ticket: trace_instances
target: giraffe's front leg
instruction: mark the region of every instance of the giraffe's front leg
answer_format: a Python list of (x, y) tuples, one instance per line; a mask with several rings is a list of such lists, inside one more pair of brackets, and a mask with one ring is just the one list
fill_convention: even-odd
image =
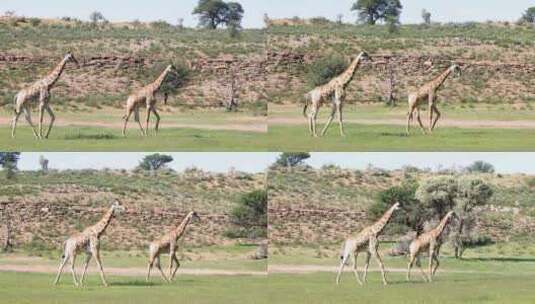
[(100, 247), (98, 241), (99, 240), (92, 240), (90, 246), (92, 255), (94, 256), (98, 267), (100, 272), (101, 280), (104, 286), (108, 286), (103, 269), (99, 251)]
[(353, 266), (352, 268), (356, 279), (359, 285), (363, 286), (363, 282), (362, 282), (358, 273), (357, 263), (357, 259), (359, 254), (358, 250), (352, 255), (354, 256), (353, 261)]
[(326, 132), (330, 126), (336, 114), (337, 109), (334, 100), (331, 106), (333, 106), (332, 107), (330, 115), (321, 133), (321, 136), (323, 136), (327, 133)]
[(171, 278), (172, 274), (172, 269), (174, 260), (173, 258), (175, 254), (176, 250), (176, 244), (175, 242), (171, 242), (170, 244), (169, 253), (169, 265), (168, 270), (169, 276), (167, 277)]
[(435, 244), (432, 242), (429, 246), (429, 256), (428, 273), (428, 278), (429, 282), (432, 282), (432, 276), (433, 258), (435, 250)]
[(434, 97), (434, 92), (430, 92), (428, 98), (428, 110), (429, 122), (428, 129), (429, 133), (432, 133), (433, 117), (433, 116), (434, 111), (433, 111), (435, 96)]
[(69, 255), (66, 253), (64, 253), (64, 256), (62, 261), (60, 264), (60, 268), (59, 266), (58, 272), (53, 284), (56, 285), (59, 283), (60, 278), (63, 271), (64, 267), (69, 259)]
[(180, 264), (178, 258), (176, 257), (176, 253), (175, 255), (174, 253), (173, 258), (175, 265), (175, 270), (174, 268), (173, 273), (170, 279), (170, 280), (174, 280), (175, 278), (176, 273), (180, 266)]
[(82, 275), (80, 282), (81, 285), (83, 285), (85, 280), (86, 273), (88, 268), (88, 266), (92, 257), (92, 255), (90, 251), (86, 252), (86, 257), (84, 265), (84, 267)]
[(378, 264), (380, 268), (382, 276), (383, 284), (386, 285), (388, 284), (386, 278), (385, 270), (384, 268), (384, 264), (378, 251), (378, 243), (377, 239), (372, 239), (374, 240), (370, 240), (369, 250), (374, 257)]
[(367, 278), (368, 270), (370, 262), (371, 256), (370, 252), (366, 252), (367, 256), (366, 257), (364, 272), (364, 277), (363, 279), (364, 283), (367, 283)]

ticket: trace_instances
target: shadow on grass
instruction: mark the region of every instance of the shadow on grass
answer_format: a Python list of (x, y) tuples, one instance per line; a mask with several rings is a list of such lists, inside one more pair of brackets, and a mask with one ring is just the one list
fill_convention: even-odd
[(120, 138), (116, 135), (110, 134), (88, 134), (78, 133), (76, 134), (69, 134), (64, 136), (65, 141), (66, 140), (115, 140)]
[(169, 285), (162, 282), (156, 282), (150, 281), (152, 282), (147, 282), (143, 280), (130, 280), (132, 281), (114, 282), (109, 285), (114, 286), (122, 286), (139, 287), (143, 287), (158, 286)]
[(379, 134), (381, 135), (379, 136), (388, 137), (410, 137), (410, 135), (408, 135), (404, 132), (383, 132)]

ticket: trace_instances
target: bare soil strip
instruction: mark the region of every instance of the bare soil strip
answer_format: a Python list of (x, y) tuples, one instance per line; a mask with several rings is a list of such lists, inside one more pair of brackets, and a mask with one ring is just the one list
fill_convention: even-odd
[[(237, 271), (213, 269), (197, 269), (179, 268), (178, 274), (206, 276), (214, 275), (221, 276), (238, 276), (242, 275), (261, 276), (267, 276), (267, 272), (257, 271)], [(0, 271), (22, 272), (27, 273), (55, 273), (59, 270), (57, 267), (49, 265), (15, 265), (5, 264), (0, 266)], [(147, 269), (145, 268), (122, 268), (104, 267), (105, 274), (119, 276), (145, 276)], [(90, 267), (87, 273), (98, 273), (97, 269), (93, 269)], [(159, 274), (156, 269), (152, 274), (159, 277)], [(69, 274), (70, 270), (65, 269), (63, 274)]]
[[(206, 130), (235, 131), (266, 133), (267, 131), (267, 124), (262, 122), (257, 122), (246, 124), (191, 124), (169, 123), (162, 122), (160, 125), (160, 129), (169, 128), (186, 128)], [(58, 118), (53, 125), (65, 127), (67, 126), (90, 127), (98, 127), (119, 129), (122, 128), (122, 122), (104, 122), (100, 121), (90, 122), (84, 121), (80, 122)], [(11, 123), (11, 119), (6, 117), (0, 117), (0, 125), (9, 126)], [(136, 122), (132, 121), (129, 125), (129, 130), (131, 131), (139, 129)], [(25, 120), (20, 118), (18, 126), (28, 126)]]
[[(438, 126), (451, 127), (480, 128), (519, 129), (535, 129), (535, 121), (523, 120), (506, 121), (492, 120), (460, 120), (447, 119), (439, 121)], [(348, 123), (368, 125), (399, 125), (406, 126), (406, 120), (402, 119), (345, 119), (344, 122)], [(269, 117), (269, 124), (284, 125), (306, 125), (306, 120), (303, 118), (285, 118), (281, 117), (277, 118)], [(413, 129), (419, 128), (417, 121), (414, 121), (411, 125)]]
[[(307, 274), (321, 272), (326, 272), (335, 273), (339, 270), (337, 266), (308, 265), (278, 265), (268, 265), (268, 273), (279, 274)], [(479, 271), (459, 270), (440, 270), (439, 268), (438, 272), (449, 273), (483, 273)], [(404, 273), (408, 270), (405, 268), (385, 268), (386, 272)], [(344, 272), (352, 272), (351, 266), (347, 266), (344, 268)], [(369, 268), (369, 272), (378, 272), (381, 270), (377, 268)], [(412, 271), (413, 275), (419, 275), (419, 270), (417, 268)], [(498, 272), (489, 272), (485, 271), (484, 273), (500, 273)], [(358, 271), (363, 271), (363, 269), (359, 267)]]

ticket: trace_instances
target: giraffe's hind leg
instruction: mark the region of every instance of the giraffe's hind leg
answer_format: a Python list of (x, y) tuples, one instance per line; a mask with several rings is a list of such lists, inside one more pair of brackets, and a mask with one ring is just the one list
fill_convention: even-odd
[(421, 119), (420, 110), (421, 109), (418, 109), (416, 110), (417, 114), (417, 120), (421, 129), (421, 130), (424, 135), (427, 134), (426, 130)]
[(69, 257), (66, 253), (62, 261), (61, 260), (60, 266), (58, 270), (58, 272), (53, 284), (56, 285), (59, 283), (60, 278), (63, 271), (64, 267), (69, 259)]
[(92, 255), (90, 251), (86, 252), (86, 258), (84, 263), (84, 267), (82, 275), (80, 282), (81, 285), (83, 285), (85, 280), (86, 274), (88, 267), (89, 264), (92, 257)]
[(39, 139), (40, 138), (34, 125), (31, 118), (31, 112), (28, 106), (26, 106), (23, 108), (24, 114), (25, 112), (25, 117), (28, 123), (32, 129), (33, 133), (35, 137), (35, 138)]

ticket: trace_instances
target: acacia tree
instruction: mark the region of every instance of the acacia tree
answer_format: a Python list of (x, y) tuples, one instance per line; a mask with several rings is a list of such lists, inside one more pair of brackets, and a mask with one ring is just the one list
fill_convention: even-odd
[(140, 162), (138, 166), (140, 168), (144, 170), (154, 172), (163, 168), (167, 165), (165, 164), (172, 162), (173, 160), (172, 156), (163, 154), (155, 153), (157, 154), (153, 154), (145, 156)]
[(199, 0), (199, 1), (192, 14), (199, 16), (199, 26), (211, 29), (215, 29), (220, 25), (225, 25), (230, 29), (239, 30), (241, 27), (241, 23), (244, 12), (243, 8), (239, 2), (225, 2), (221, 0)]
[(10, 179), (14, 177), (17, 169), (17, 164), (20, 157), (20, 152), (0, 152), (0, 165), (3, 169), (4, 170), (6, 179)]
[(279, 166), (287, 167), (289, 168), (294, 167), (303, 163), (303, 161), (311, 157), (309, 153), (305, 152), (284, 152), (279, 156), (274, 165)]
[(521, 19), (523, 21), (528, 23), (532, 23), (535, 24), (535, 6), (527, 9), (525, 13), (523, 15)]
[(370, 25), (375, 25), (379, 21), (386, 21), (390, 24), (398, 24), (401, 11), (403, 7), (400, 2), (400, 0), (357, 0), (353, 5), (351, 9), (353, 11), (358, 11), (359, 20), (366, 23)]
[(231, 223), (238, 229), (230, 229), (226, 234), (230, 237), (245, 237), (253, 239), (258, 238), (265, 238), (267, 235), (267, 204), (268, 198), (266, 190), (257, 190), (242, 194), (238, 199), (236, 207), (231, 211)]
[(423, 9), (421, 14), (425, 25), (430, 25), (431, 23), (431, 16), (432, 16), (430, 12), (425, 9)]

